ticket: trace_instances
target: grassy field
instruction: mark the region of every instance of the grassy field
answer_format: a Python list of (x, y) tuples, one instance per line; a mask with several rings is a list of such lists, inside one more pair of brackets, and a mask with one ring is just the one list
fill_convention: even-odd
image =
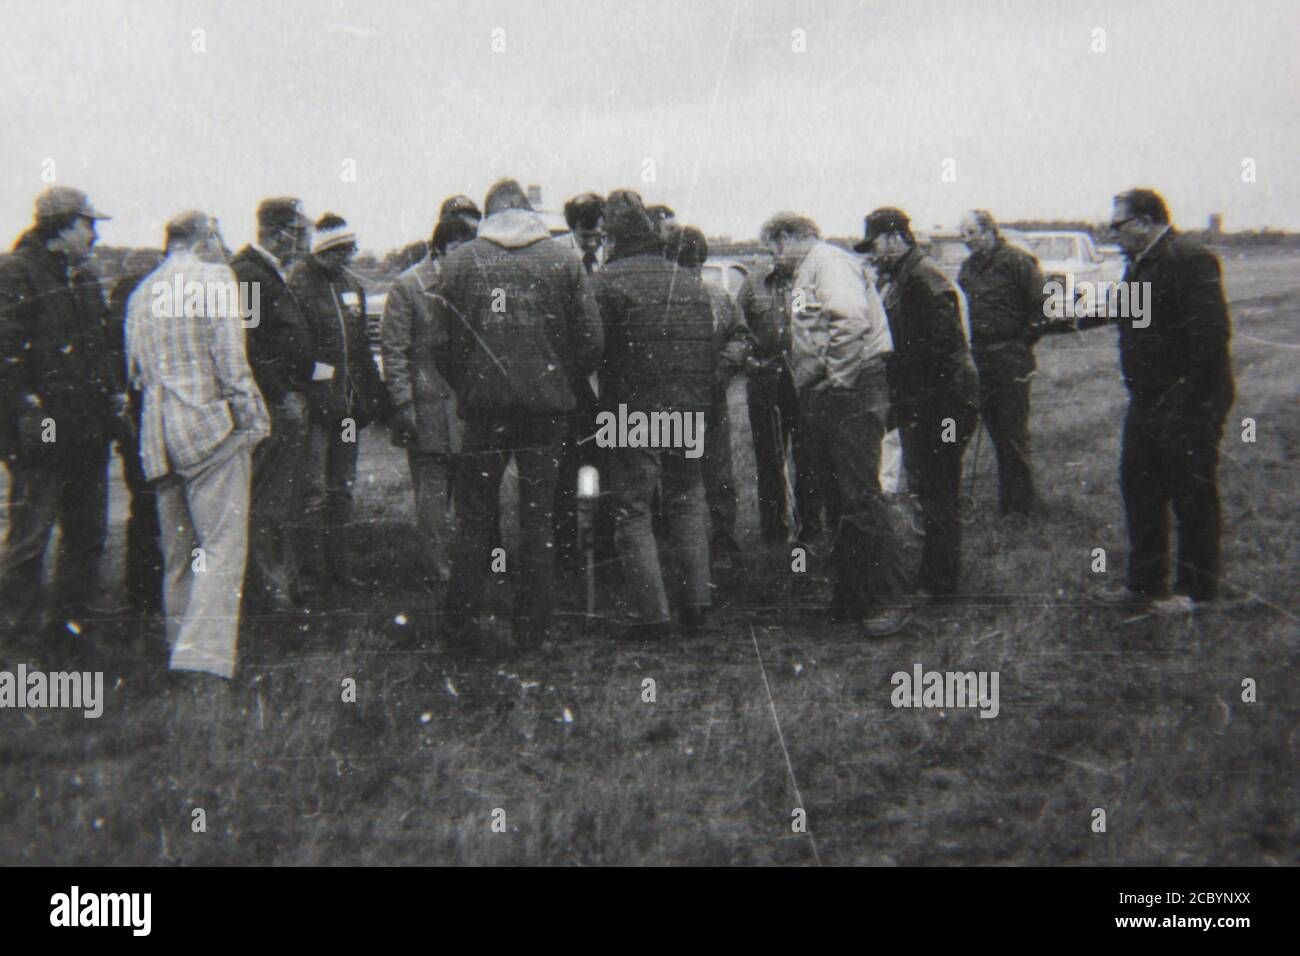
[[(1126, 546), (1116, 479), (1123, 396), (1110, 329), (1041, 343), (1032, 433), (1047, 516), (1016, 530), (995, 520), (993, 460), (985, 441), (964, 552), (968, 605), (922, 611), (906, 633), (880, 642), (818, 619), (811, 609), (826, 586), (816, 566), (795, 581), (787, 559), (750, 544), (751, 571), (718, 587), (719, 629), (707, 637), (650, 648), (619, 645), (605, 627), (573, 625), (547, 649), (496, 663), (460, 663), (427, 646), (423, 599), (408, 572), (414, 534), (404, 461), (379, 433), (365, 436), (356, 534), (376, 584), (364, 593), (343, 594), (305, 631), (288, 633), (265, 621), (247, 622), (238, 680), (214, 695), (176, 691), (159, 677), (160, 660), (126, 654), (106, 661), (106, 712), (97, 722), (69, 712), (0, 710), (0, 862), (72, 864), (1143, 864), (1294, 864), (1297, 860), (1297, 540), (1294, 523), (1300, 430), (1296, 409), (1300, 290), (1296, 258), (1227, 261), (1239, 395), (1221, 451), (1227, 573), (1239, 600), (1188, 622), (1164, 623), (1090, 605), (1090, 590), (1120, 578)], [(923, 669), (999, 672), (1001, 712), (992, 720), (969, 710), (894, 709), (890, 674)], [(116, 487), (110, 576), (120, 577), (124, 494)], [(739, 484), (752, 487), (753, 462), (739, 427)], [(740, 507), (746, 543), (755, 541), (752, 492)], [(1109, 580), (1089, 571), (1094, 547), (1107, 549)], [(1242, 443), (1240, 420), (1256, 419), (1258, 442)], [(1092, 832), (1093, 808), (1106, 809), (1106, 833)], [(1242, 680), (1256, 681), (1258, 702), (1242, 702)], [(357, 681), (357, 703), (342, 702), (344, 679)], [(807, 832), (792, 832), (794, 809), (806, 811)], [(644, 679), (655, 680), (656, 701), (643, 701)]]

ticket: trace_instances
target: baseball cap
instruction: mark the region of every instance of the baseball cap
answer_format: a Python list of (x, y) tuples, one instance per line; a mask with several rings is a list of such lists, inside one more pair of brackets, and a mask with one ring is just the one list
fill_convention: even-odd
[(94, 220), (106, 220), (112, 218), (97, 211), (91, 204), (85, 192), (71, 187), (56, 185), (48, 188), (37, 197), (35, 205), (35, 215), (37, 220), (50, 219), (64, 214), (73, 213)]
[(864, 240), (853, 247), (855, 251), (861, 253), (869, 251), (874, 240), (879, 236), (895, 232), (910, 230), (910, 220), (906, 214), (894, 207), (881, 207), (868, 214), (864, 220)]
[(272, 228), (303, 229), (310, 225), (310, 221), (303, 212), (301, 200), (291, 197), (276, 197), (263, 200), (257, 208), (257, 219), (259, 226)]

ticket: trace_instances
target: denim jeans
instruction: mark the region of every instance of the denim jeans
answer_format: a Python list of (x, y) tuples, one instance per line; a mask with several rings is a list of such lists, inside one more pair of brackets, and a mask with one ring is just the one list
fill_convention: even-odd
[[(708, 607), (711, 603), (709, 584), (708, 512), (699, 458), (686, 458), (683, 449), (618, 448), (611, 451), (615, 522), (615, 547), (619, 557), (631, 618), (635, 624), (660, 624), (671, 619), (666, 577), (672, 582), (678, 607)], [(667, 554), (672, 572), (663, 574), (660, 549), (653, 530), (651, 510), (656, 487), (659, 491), (667, 532)], [(706, 432), (705, 441), (713, 440)]]

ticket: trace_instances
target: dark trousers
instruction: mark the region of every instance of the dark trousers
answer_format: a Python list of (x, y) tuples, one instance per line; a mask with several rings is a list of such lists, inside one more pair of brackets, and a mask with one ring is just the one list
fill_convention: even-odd
[(974, 356), (979, 378), (980, 414), (988, 431), (998, 463), (1000, 510), (1004, 513), (1031, 513), (1035, 499), (1030, 460), (1029, 420), (1031, 375), (1037, 366), (1031, 348), (1023, 344), (1006, 344), (975, 351)]
[(515, 624), (528, 630), (546, 626), (553, 608), (555, 571), (553, 509), (562, 443), (570, 425), (566, 417), (520, 418), (505, 421), (469, 420), (456, 468), (455, 507), (458, 520), (451, 557), (450, 577), (444, 608), (448, 627), (459, 630), (471, 625), (479, 615), (484, 585), (493, 574), (491, 553), (497, 534), (501, 481), (512, 455), (519, 475), (519, 554), (506, 556), (506, 572), (518, 583), (515, 592)]
[(126, 527), (125, 586), (129, 603), (137, 611), (162, 611), (163, 559), (160, 543), (160, 526), (158, 508), (158, 491), (156, 485), (146, 479), (141, 461), (138, 437), (141, 426), (139, 397), (133, 394), (132, 406), (136, 428), (136, 440), (128, 443), (125, 439), (119, 443), (123, 477), (129, 496), (129, 509)]
[(352, 441), (346, 441), (342, 419), (323, 420), (313, 417), (309, 424), (305, 443), (304, 516), (305, 527), (303, 563), (308, 572), (320, 579), (328, 569), (337, 573), (348, 571), (350, 563), (349, 531), (358, 458), (360, 431), (355, 429), (351, 432)]
[(835, 486), (841, 508), (832, 560), (835, 571), (835, 604), (841, 608), (864, 611), (874, 607), (894, 605), (908, 591), (897, 541), (879, 481), (881, 449), (889, 407), (889, 391), (883, 368), (863, 368), (853, 387), (805, 392), (801, 397), (801, 421), (816, 471)]
[[(789, 369), (782, 364), (775, 370), (766, 369), (752, 373), (747, 381), (748, 407), (756, 465), (758, 507), (762, 534), (767, 539), (785, 539), (788, 532), (787, 514), (792, 504), (807, 533), (817, 526), (821, 505), (813, 468), (800, 427), (799, 400)], [(791, 444), (795, 466), (794, 503), (787, 501), (786, 481), (783, 477)]]
[(4, 551), (0, 558), (0, 609), (11, 620), (38, 615), (44, 602), (42, 571), (51, 532), (57, 522), (60, 532), (53, 590), (55, 608), (63, 614), (82, 614), (92, 595), (107, 535), (107, 446), (97, 445), (78, 450), (62, 450), (59, 455), (35, 459), (19, 459), (10, 463), (9, 524)]
[[(917, 584), (926, 591), (937, 596), (956, 592), (959, 578), (961, 531), (959, 508), (960, 484), (964, 451), (978, 424), (978, 416), (975, 410), (936, 405), (923, 408), (908, 416), (900, 431), (904, 462), (910, 489), (919, 496), (924, 522), (925, 536)], [(951, 442), (944, 440), (947, 419), (951, 419)]]
[(1157, 598), (1168, 594), (1170, 507), (1178, 523), (1177, 566), (1173, 591), (1199, 601), (1216, 598), (1220, 568), (1220, 507), (1217, 486), (1218, 447), (1227, 412), (1166, 410), (1131, 403), (1127, 411), (1122, 440), (1120, 474), (1130, 542), (1127, 585), (1131, 591)]
[[(707, 536), (705, 491), (699, 458), (687, 458), (681, 449), (619, 448), (611, 451), (616, 524), (615, 540), (632, 619), (635, 624), (655, 624), (670, 621), (670, 600), (679, 608), (701, 608), (711, 606), (709, 587), (709, 545)], [(660, 496), (666, 533), (668, 575), (661, 561), (661, 550), (652, 524), (651, 507), (657, 489)]]
[(252, 491), (248, 569), (254, 593), (276, 603), (290, 602), (296, 597), (299, 581), (297, 549), (294, 540), (302, 526), (306, 445), (306, 420), (289, 414), (282, 405), (271, 408), (271, 434), (259, 443), (253, 453)]
[(702, 457), (700, 461), (710, 524), (710, 540), (720, 547), (734, 547), (737, 515), (737, 504), (733, 470), (731, 442), (731, 426), (725, 383), (714, 387), (710, 409), (708, 413)]

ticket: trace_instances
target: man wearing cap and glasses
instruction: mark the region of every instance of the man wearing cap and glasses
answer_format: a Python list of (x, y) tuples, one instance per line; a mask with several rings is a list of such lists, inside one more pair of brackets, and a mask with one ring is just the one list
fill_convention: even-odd
[(907, 474), (919, 495), (924, 516), (925, 540), (917, 583), (920, 590), (934, 599), (949, 599), (957, 590), (961, 531), (958, 506), (963, 452), (978, 423), (978, 385), (961, 318), (960, 293), (929, 258), (918, 248), (905, 212), (886, 206), (866, 216), (864, 240), (854, 250), (868, 254), (879, 267), (885, 284), (883, 295), (894, 347), (889, 370), (893, 409), (899, 425)]
[(252, 593), (270, 613), (296, 615), (301, 613), (298, 562), (292, 538), (303, 522), (303, 485), (308, 409), (307, 393), (315, 364), (313, 339), (298, 302), (286, 281), (286, 271), (305, 241), (310, 224), (296, 198), (276, 198), (264, 200), (257, 209), (258, 239), (241, 250), (230, 263), (242, 288), (250, 289), (249, 297), (258, 307), (245, 319), (248, 360), (272, 416), (271, 434), (253, 452), (252, 511), (249, 575)]
[(0, 614), (8, 624), (38, 622), (44, 601), (41, 572), (50, 533), (57, 521), (61, 531), (54, 590), (58, 615), (77, 634), (87, 613), (106, 536), (108, 449), (118, 420), (128, 421), (122, 371), (111, 361), (104, 300), (96, 281), (78, 281), (78, 270), (87, 267), (96, 236), (95, 222), (109, 218), (94, 209), (83, 191), (55, 185), (37, 197), (34, 223), (0, 264), (0, 451), (10, 471), (10, 525), (0, 564)]

